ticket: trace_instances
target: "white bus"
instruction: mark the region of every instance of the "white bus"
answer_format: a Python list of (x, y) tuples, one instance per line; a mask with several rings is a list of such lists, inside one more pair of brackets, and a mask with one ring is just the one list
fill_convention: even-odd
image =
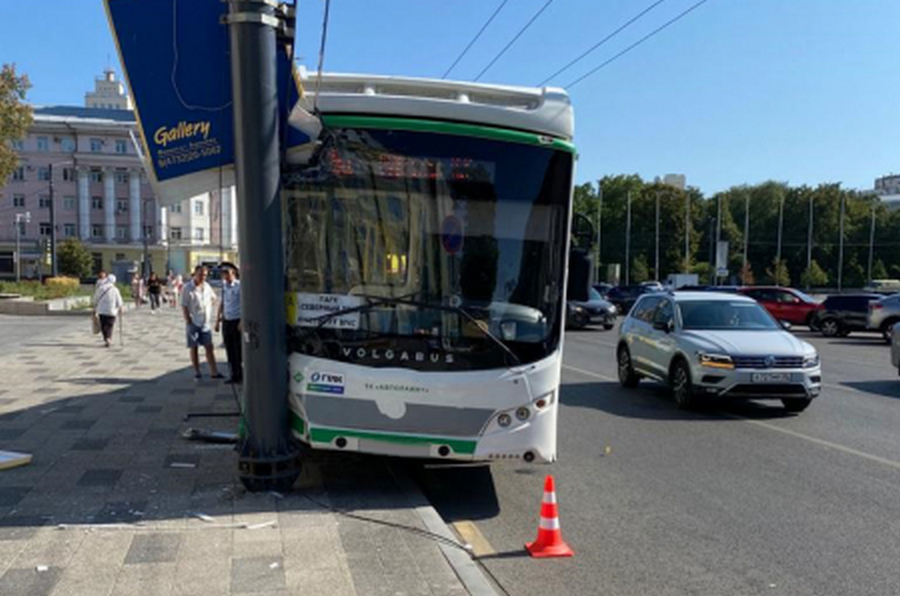
[[(286, 171), (283, 180), (292, 431), (297, 438), (315, 448), (438, 459), (555, 461), (574, 164), (573, 111), (564, 91), (362, 75), (323, 75), (316, 107), (325, 125), (311, 167)], [(309, 92), (318, 86), (312, 75), (303, 83)]]

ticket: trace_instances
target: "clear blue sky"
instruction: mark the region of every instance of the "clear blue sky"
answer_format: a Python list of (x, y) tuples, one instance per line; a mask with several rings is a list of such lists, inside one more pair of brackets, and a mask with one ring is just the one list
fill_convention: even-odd
[[(853, 188), (871, 188), (875, 177), (900, 170), (900, 3), (896, 0), (710, 0), (691, 14), (573, 88), (579, 154), (578, 181), (593, 180), (605, 174), (637, 173), (646, 178), (681, 172), (707, 195), (732, 185), (774, 179), (801, 185), (836, 181)], [(325, 70), (439, 77), (499, 4), (501, 0), (333, 0)], [(28, 99), (36, 104), (79, 104), (109, 60), (121, 72), (100, 0), (1, 0), (0, 5), (0, 62), (15, 62), (34, 82)], [(482, 79), (486, 82), (534, 85), (650, 4), (654, 0), (556, 0)], [(511, 0), (449, 77), (471, 80), (547, 0)], [(695, 0), (667, 0), (551, 84), (565, 85), (693, 4)], [(324, 0), (301, 0), (297, 51), (310, 71), (316, 66)]]

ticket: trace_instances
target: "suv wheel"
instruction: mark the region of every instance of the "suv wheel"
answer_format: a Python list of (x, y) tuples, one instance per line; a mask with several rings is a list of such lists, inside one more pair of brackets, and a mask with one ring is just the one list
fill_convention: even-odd
[(796, 413), (802, 412), (804, 410), (809, 406), (812, 400), (808, 398), (786, 398), (782, 400), (784, 409), (789, 412)]
[(821, 321), (818, 325), (823, 336), (828, 337), (837, 337), (841, 332), (841, 324), (836, 318), (828, 318)]
[(627, 347), (623, 345), (619, 347), (617, 356), (618, 368), (618, 377), (621, 385), (626, 388), (636, 388), (639, 382), (639, 377), (633, 368), (630, 357), (630, 353)]
[(674, 399), (679, 409), (689, 409), (695, 406), (697, 401), (692, 384), (690, 371), (686, 362), (679, 360), (675, 364), (671, 374), (671, 383)]
[(881, 327), (881, 331), (883, 336), (886, 343), (890, 345), (892, 342), (892, 329), (897, 320), (888, 320), (883, 323)]

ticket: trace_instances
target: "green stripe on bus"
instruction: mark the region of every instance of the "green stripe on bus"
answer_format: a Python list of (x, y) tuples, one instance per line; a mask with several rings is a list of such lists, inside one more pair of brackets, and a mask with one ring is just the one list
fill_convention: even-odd
[(341, 115), (326, 115), (322, 117), (327, 126), (337, 128), (368, 128), (401, 130), (447, 134), (476, 137), (545, 147), (575, 153), (576, 149), (572, 143), (559, 139), (543, 135), (515, 130), (478, 125), (444, 121), (388, 117)]
[(295, 413), (296, 412), (290, 411), (290, 425), (291, 429), (301, 435), (304, 435), (306, 425), (305, 420)]
[(456, 453), (463, 454), (474, 454), (477, 442), (473, 441), (448, 439), (436, 437), (409, 435), (381, 434), (377, 433), (347, 430), (341, 430), (325, 428), (310, 428), (310, 437), (312, 442), (329, 443), (339, 436), (373, 440), (403, 444), (424, 444), (447, 445)]

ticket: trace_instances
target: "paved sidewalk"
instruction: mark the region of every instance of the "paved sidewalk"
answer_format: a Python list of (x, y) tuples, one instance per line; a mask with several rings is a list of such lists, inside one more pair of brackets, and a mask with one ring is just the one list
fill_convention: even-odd
[(203, 444), (182, 439), (181, 432), (189, 426), (234, 431), (237, 418), (198, 418), (183, 422), (187, 411), (234, 411), (236, 398), (229, 386), (207, 378), (197, 384), (191, 377), (180, 314), (166, 307), (156, 316), (143, 309), (125, 314), (123, 346), (117, 329), (115, 346), (106, 350), (89, 331), (89, 321), (18, 344), (0, 358), (0, 449), (33, 453), (31, 465), (0, 472), (0, 596), (219, 595), (254, 593), (285, 595), (461, 595), (467, 593), (437, 542), (422, 535), (343, 516), (323, 506), (422, 529), (421, 496), (393, 478), (384, 459), (361, 457), (321, 457), (307, 465), (292, 494), (246, 494), (236, 476), (236, 455), (231, 446)]

